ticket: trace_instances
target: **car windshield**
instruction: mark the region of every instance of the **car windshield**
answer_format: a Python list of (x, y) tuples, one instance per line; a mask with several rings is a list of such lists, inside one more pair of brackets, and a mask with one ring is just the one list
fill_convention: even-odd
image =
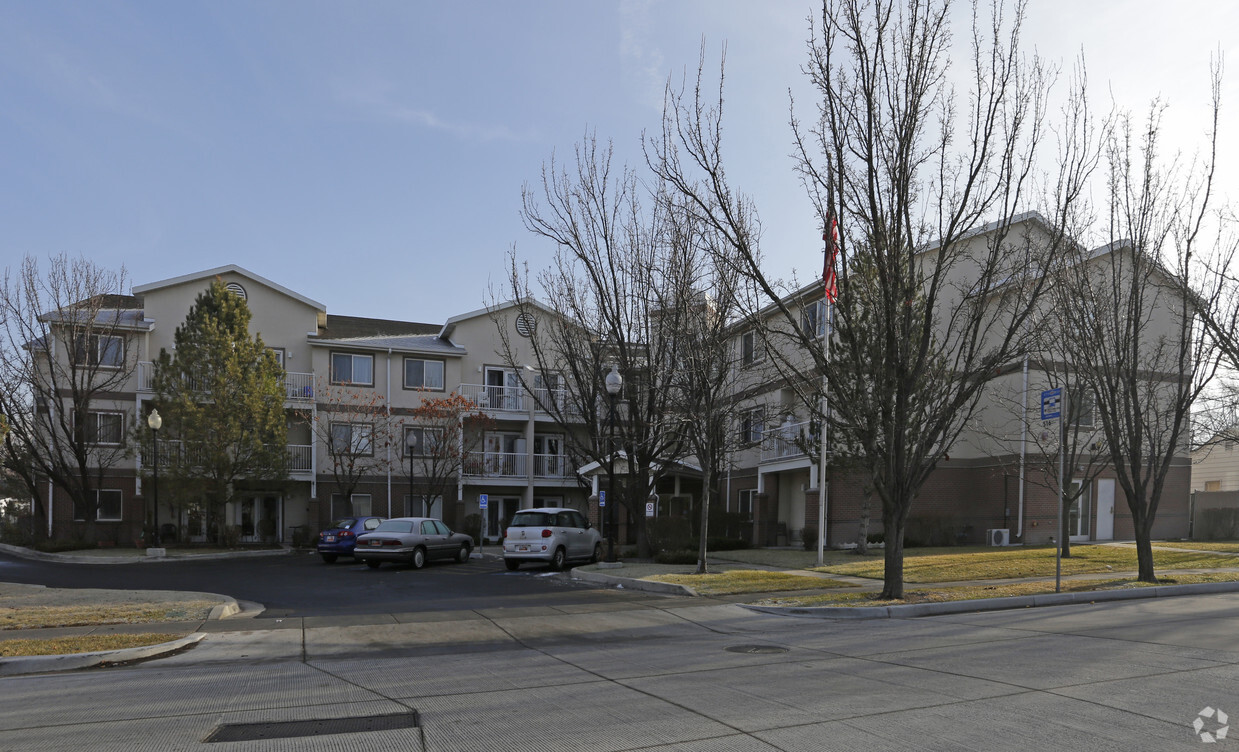
[(337, 520), (332, 523), (332, 528), (351, 529), (356, 524), (357, 520), (356, 518), (343, 518)]
[(518, 512), (513, 518), (510, 526), (517, 527), (527, 527), (550, 526), (554, 524), (554, 519), (555, 515), (542, 512), (535, 512), (528, 511), (524, 512)]
[(412, 531), (414, 522), (407, 520), (389, 520), (380, 524), (375, 532), (390, 532), (407, 533)]

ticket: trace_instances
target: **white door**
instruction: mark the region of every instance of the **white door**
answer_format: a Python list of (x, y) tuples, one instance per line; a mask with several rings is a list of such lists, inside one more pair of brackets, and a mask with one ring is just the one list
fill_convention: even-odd
[(1097, 484), (1097, 497), (1096, 502), (1097, 516), (1095, 530), (1095, 540), (1112, 540), (1114, 536), (1113, 528), (1114, 518), (1115, 479), (1098, 479)]

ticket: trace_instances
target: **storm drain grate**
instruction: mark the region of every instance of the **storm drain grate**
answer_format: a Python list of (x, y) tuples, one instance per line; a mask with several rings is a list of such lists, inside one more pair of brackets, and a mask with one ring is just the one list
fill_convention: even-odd
[(419, 727), (420, 721), (417, 711), (406, 713), (327, 719), (260, 723), (227, 724), (216, 727), (204, 741), (208, 743), (249, 741), (334, 734), (344, 734), (402, 729)]
[(752, 644), (748, 645), (741, 645), (729, 646), (725, 648), (726, 651), (735, 653), (758, 654), (779, 654), (788, 652), (789, 648), (771, 645), (761, 645)]

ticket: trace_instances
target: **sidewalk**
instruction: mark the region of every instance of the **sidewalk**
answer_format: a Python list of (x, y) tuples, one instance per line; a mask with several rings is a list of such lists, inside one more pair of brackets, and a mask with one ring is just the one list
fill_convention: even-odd
[(156, 563), (168, 561), (201, 560), (232, 558), (249, 558), (288, 555), (295, 550), (289, 547), (249, 550), (215, 550), (199, 553), (194, 549), (162, 548), (106, 548), (90, 549), (61, 553), (49, 553), (27, 548), (0, 543), (0, 552), (27, 559), (64, 563), (113, 565), (117, 564)]

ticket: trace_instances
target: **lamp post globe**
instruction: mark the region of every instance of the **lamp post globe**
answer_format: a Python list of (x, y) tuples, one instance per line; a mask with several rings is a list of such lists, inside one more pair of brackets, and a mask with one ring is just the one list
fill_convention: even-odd
[(161, 547), (161, 542), (158, 519), (158, 470), (159, 466), (158, 443), (158, 432), (162, 425), (162, 418), (156, 409), (152, 409), (147, 418), (147, 424), (152, 433), (153, 462), (152, 469), (152, 541), (156, 547)]
[[(604, 382), (610, 405), (609, 416), (609, 425), (610, 441), (608, 457), (608, 492), (614, 497), (615, 416), (615, 407), (616, 399), (622, 389), (623, 379), (616, 366), (612, 364), (611, 371), (606, 376)], [(606, 561), (612, 563), (617, 561), (615, 546), (615, 516), (614, 509), (617, 501), (613, 498), (606, 511), (606, 523), (608, 547)]]

